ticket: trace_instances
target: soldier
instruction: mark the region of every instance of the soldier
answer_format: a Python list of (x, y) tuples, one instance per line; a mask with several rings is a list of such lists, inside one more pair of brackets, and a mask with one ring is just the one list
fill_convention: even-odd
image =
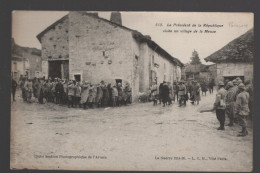
[(26, 99), (28, 103), (31, 103), (32, 94), (33, 90), (33, 84), (31, 79), (28, 79), (25, 83), (24, 87), (25, 86), (26, 95)]
[(239, 123), (239, 124), (242, 128), (242, 130), (238, 136), (244, 136), (248, 135), (247, 127), (247, 123), (246, 121), (247, 117), (249, 114), (249, 106), (248, 108), (249, 94), (244, 90), (246, 89), (243, 83), (240, 83), (238, 87), (239, 94), (237, 95), (236, 102), (236, 107), (235, 112), (238, 117)]
[(169, 88), (166, 82), (167, 81), (163, 81), (163, 84), (161, 93), (163, 105), (164, 108), (167, 103), (169, 96)]
[(103, 93), (102, 86), (102, 82), (101, 84), (97, 84), (97, 94), (96, 99), (97, 107), (101, 107), (102, 103)]
[(80, 101), (81, 99), (81, 87), (79, 83), (80, 82), (76, 82), (75, 84), (75, 88), (74, 103), (75, 107), (81, 107)]
[(118, 94), (118, 90), (115, 84), (112, 88), (112, 98), (111, 96), (112, 100), (112, 106), (115, 107), (117, 102)]
[(216, 100), (215, 100), (213, 109), (209, 110), (206, 110), (200, 111), (201, 113), (204, 112), (210, 112), (216, 110), (216, 116), (219, 122), (220, 122), (220, 127), (216, 130), (225, 130), (224, 126), (225, 122), (225, 102), (226, 92), (227, 92), (224, 88), (224, 84), (221, 80), (218, 85), (219, 89), (217, 94), (216, 95)]
[(17, 82), (12, 78), (12, 83), (11, 84), (12, 90), (13, 102), (15, 102), (15, 95), (17, 86)]
[(250, 109), (249, 116), (252, 121), (253, 109), (253, 88), (250, 80), (247, 80), (245, 83), (246, 90), (249, 94), (249, 111)]
[(186, 92), (186, 87), (184, 83), (185, 82), (181, 80), (179, 83), (180, 83), (178, 89), (179, 87), (178, 94), (179, 98), (180, 96), (179, 101), (179, 107), (183, 105), (186, 106), (186, 94), (187, 90)]
[(118, 92), (117, 105), (117, 106), (121, 106), (123, 97), (123, 93), (122, 84), (120, 83), (119, 82), (117, 88)]
[(226, 86), (227, 93), (226, 96), (225, 105), (226, 103), (226, 113), (230, 120), (229, 124), (227, 125), (229, 126), (233, 126), (234, 120), (234, 109), (235, 99), (235, 95), (236, 93), (234, 91), (233, 86), (234, 88), (233, 82), (229, 81)]
[(69, 106), (74, 107), (74, 102), (73, 104), (74, 100), (75, 89), (75, 85), (71, 80), (68, 84), (68, 107), (71, 107)]
[(198, 105), (200, 100), (201, 100), (200, 93), (200, 84), (196, 81), (194, 81), (194, 84), (192, 90), (193, 101), (190, 103), (194, 104), (194, 102), (197, 102)]

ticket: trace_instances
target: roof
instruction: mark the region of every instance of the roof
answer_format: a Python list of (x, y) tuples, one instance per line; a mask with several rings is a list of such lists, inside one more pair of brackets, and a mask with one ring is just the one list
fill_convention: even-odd
[[(112, 22), (109, 20), (102, 18), (95, 14), (86, 12), (79, 12), (81, 13), (92, 17), (106, 22), (111, 24), (112, 25), (117, 26), (121, 28), (129, 31), (132, 32), (133, 36), (137, 41), (142, 42), (147, 42), (148, 46), (158, 53), (162, 55), (167, 59), (172, 62), (182, 67), (184, 66), (182, 62), (179, 59), (175, 58), (162, 48), (155, 42), (151, 40), (151, 39), (137, 31), (116, 23)], [(65, 16), (58, 20), (47, 28), (37, 35), (37, 39), (41, 42), (41, 37), (51, 29), (52, 29), (58, 24), (68, 18), (68, 15), (65, 15)]]
[(186, 64), (185, 67), (185, 73), (192, 73), (207, 72), (208, 70), (209, 65), (208, 67), (208, 65), (200, 64)]
[(32, 55), (36, 55), (40, 57), (41, 57), (41, 50), (37, 49), (38, 48), (24, 47), (19, 45), (15, 43), (14, 39), (12, 37), (11, 46), (11, 51), (12, 55), (18, 57), (16, 56), (22, 57), (24, 52), (34, 54)]
[(229, 43), (219, 50), (207, 57), (205, 59), (206, 62), (210, 61), (215, 63), (224, 62), (253, 62), (254, 52), (254, 31), (255, 30), (251, 29), (249, 31), (235, 39)]

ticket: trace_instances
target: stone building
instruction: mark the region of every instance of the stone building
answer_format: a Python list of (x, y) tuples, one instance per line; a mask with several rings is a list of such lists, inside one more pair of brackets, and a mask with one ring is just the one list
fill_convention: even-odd
[(173, 57), (152, 40), (150, 36), (144, 36), (139, 32), (128, 28), (122, 25), (121, 13), (117, 12), (112, 12), (111, 19), (107, 20), (99, 17), (97, 13), (79, 12), (71, 12), (53, 24), (40, 33), (37, 37), (42, 46), (42, 61), (43, 75), (47, 77), (59, 77), (65, 79), (74, 79), (79, 81), (84, 80), (96, 84), (103, 80), (106, 82), (115, 83), (122, 82), (124, 86), (126, 82), (131, 85), (133, 99), (136, 100), (138, 93), (147, 91), (154, 82), (160, 83), (164, 80), (171, 82), (181, 79), (181, 68), (183, 65), (179, 60)]
[(232, 41), (219, 50), (214, 53), (206, 58), (205, 57), (205, 61), (210, 61), (216, 63), (217, 69), (217, 73), (216, 82), (226, 80), (232, 80), (237, 77), (240, 77), (243, 81), (248, 80), (254, 81), (253, 80), (253, 64), (254, 58), (254, 33), (253, 29), (250, 29), (249, 31), (237, 38)]
[(41, 77), (42, 67), (41, 56), (41, 52), (39, 49), (33, 48), (24, 47), (20, 46), (15, 43), (14, 39), (12, 39), (11, 56), (11, 74), (14, 79), (18, 81), (21, 75), (23, 76), (27, 76), (28, 78)]

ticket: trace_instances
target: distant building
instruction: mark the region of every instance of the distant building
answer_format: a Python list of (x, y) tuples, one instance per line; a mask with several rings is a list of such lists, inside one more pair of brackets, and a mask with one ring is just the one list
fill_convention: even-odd
[(131, 85), (133, 99), (136, 100), (139, 92), (146, 92), (154, 82), (161, 83), (163, 80), (171, 82), (181, 79), (181, 69), (183, 65), (179, 60), (173, 57), (152, 40), (150, 36), (144, 36), (139, 32), (123, 26), (120, 12), (113, 12), (111, 16), (111, 21), (98, 17), (98, 13), (76, 12), (71, 12), (53, 24), (40, 33), (37, 37), (41, 43), (42, 47), (42, 63), (43, 75), (47, 77), (57, 77), (65, 79), (74, 79), (78, 81), (84, 80), (96, 84), (103, 80), (106, 82), (115, 83), (122, 82), (124, 86), (126, 82)]
[(222, 48), (206, 58), (205, 59), (208, 63), (208, 61), (216, 63), (217, 73), (216, 82), (226, 80), (232, 80), (236, 78), (236, 77), (240, 77), (243, 81), (248, 80), (254, 81), (253, 80), (253, 72), (254, 50), (254, 33), (253, 29), (252, 29), (247, 32), (239, 37), (235, 39)]
[(15, 43), (14, 39), (12, 39), (11, 62), (11, 74), (14, 79), (18, 81), (21, 75), (24, 76), (28, 76), (28, 78), (41, 77), (42, 67), (41, 56), (41, 52), (39, 49), (33, 48), (24, 47), (20, 46)]

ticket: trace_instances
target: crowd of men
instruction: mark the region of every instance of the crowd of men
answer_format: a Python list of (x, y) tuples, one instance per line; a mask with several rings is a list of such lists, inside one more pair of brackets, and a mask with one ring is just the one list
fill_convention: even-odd
[(201, 111), (202, 112), (212, 111), (216, 111), (216, 116), (219, 122), (220, 122), (220, 126), (217, 130), (224, 130), (225, 128), (225, 122), (226, 114), (229, 119), (229, 123), (228, 126), (232, 126), (235, 124), (233, 123), (238, 123), (242, 127), (242, 131), (237, 135), (240, 136), (244, 136), (248, 135), (247, 126), (247, 121), (248, 119), (252, 119), (253, 109), (253, 88), (250, 80), (245, 81), (245, 83), (239, 78), (237, 78), (232, 81), (219, 82), (218, 87), (218, 92), (216, 96), (216, 100), (215, 100), (213, 109), (209, 110)]
[[(39, 78), (29, 79), (25, 77), (21, 77), (19, 84), (12, 78), (12, 89), (13, 101), (15, 101), (15, 96), (16, 88), (18, 84), (22, 91), (22, 97), (25, 102), (31, 103), (33, 96), (38, 99), (38, 102), (42, 104), (46, 102), (53, 102), (53, 103), (66, 105), (69, 107), (81, 107), (85, 109), (97, 107), (106, 107), (110, 106), (113, 107), (130, 104), (132, 101), (131, 94), (131, 88), (127, 82), (124, 88), (123, 88), (121, 83), (107, 84), (103, 81), (95, 85), (86, 81), (78, 82), (74, 80), (66, 81), (68, 80), (62, 80), (58, 78), (52, 79)], [(232, 81), (219, 82), (216, 98), (213, 109), (201, 111), (201, 112), (216, 111), (216, 116), (220, 124), (219, 130), (224, 130), (226, 115), (229, 119), (229, 123), (228, 126), (233, 126), (236, 122), (243, 128), (239, 135), (240, 136), (245, 136), (248, 134), (247, 127), (247, 119), (252, 119), (253, 109), (253, 89), (250, 79), (244, 82), (239, 78), (237, 78)], [(158, 88), (156, 84), (152, 85), (150, 89), (150, 96), (156, 106), (158, 101), (163, 104), (164, 108), (167, 105), (171, 105), (173, 100), (179, 102), (179, 106), (186, 106), (186, 102), (190, 100), (192, 104), (198, 103), (201, 99), (200, 94), (201, 91), (206, 93), (209, 88), (210, 94), (213, 93), (214, 80), (210, 80), (207, 84), (205, 81), (199, 82), (193, 80), (186, 82), (182, 80), (174, 83), (172, 86), (170, 82), (163, 81)]]
[(151, 100), (153, 100), (155, 105), (157, 104), (157, 100), (159, 103), (163, 103), (163, 106), (172, 104), (172, 100), (174, 103), (175, 101), (179, 102), (179, 106), (186, 106), (186, 102), (190, 99), (191, 104), (198, 104), (201, 99), (200, 95), (201, 91), (206, 94), (206, 93), (209, 89), (211, 95), (212, 92), (213, 94), (213, 88), (215, 84), (213, 79), (212, 79), (208, 82), (206, 82), (206, 80), (199, 82), (195, 80), (186, 81), (182, 80), (178, 82), (174, 82), (172, 86), (170, 82), (162, 81), (164, 82), (159, 85), (159, 90), (157, 89), (157, 85), (155, 84), (150, 88), (151, 92)]
[[(78, 82), (74, 80), (62, 80), (58, 78), (52, 79), (39, 78), (29, 79), (23, 76), (19, 81), (19, 85), (22, 91), (22, 97), (25, 102), (31, 103), (33, 96), (39, 100), (37, 101), (41, 104), (48, 102), (53, 102), (53, 103), (66, 105), (69, 107), (81, 107), (85, 109), (89, 108), (100, 107), (107, 107), (109, 106), (114, 107), (123, 105), (130, 104), (132, 100), (131, 97), (131, 89), (128, 83), (123, 88), (121, 83), (107, 84), (103, 81), (99, 83), (94, 85), (87, 81)], [(16, 90), (17, 83), (12, 79), (12, 91)], [(13, 99), (15, 102), (15, 92), (13, 95)]]

